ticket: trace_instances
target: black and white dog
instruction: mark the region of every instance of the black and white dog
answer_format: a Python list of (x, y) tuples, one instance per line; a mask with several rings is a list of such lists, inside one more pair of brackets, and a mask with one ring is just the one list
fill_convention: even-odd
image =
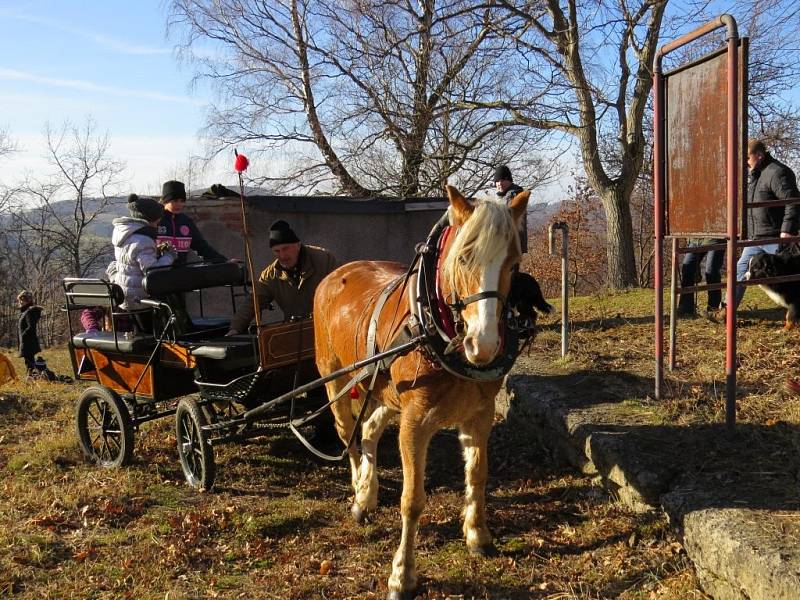
[[(761, 253), (750, 258), (747, 272), (745, 276), (745, 280), (800, 274), (800, 255), (779, 252), (775, 254)], [(784, 330), (789, 330), (795, 327), (800, 319), (800, 281), (790, 281), (792, 282), (765, 284), (760, 285), (769, 298), (778, 305), (787, 309)]]

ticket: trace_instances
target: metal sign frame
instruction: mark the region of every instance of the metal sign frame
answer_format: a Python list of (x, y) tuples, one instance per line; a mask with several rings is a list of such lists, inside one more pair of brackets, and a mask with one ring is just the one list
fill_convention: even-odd
[[(663, 74), (664, 94), (663, 116), (665, 131), (665, 207), (666, 211), (665, 236), (722, 238), (727, 236), (726, 170), (727, 122), (719, 116), (726, 113), (728, 74), (727, 48), (722, 48)], [(738, 200), (739, 214), (743, 216), (747, 185), (745, 151), (747, 140), (748, 55), (749, 38), (741, 38), (738, 42), (738, 95), (737, 99), (739, 132), (736, 156), (739, 160), (740, 183)], [(740, 238), (747, 238), (746, 220), (742, 217), (738, 234)]]
[(736, 321), (734, 297), (736, 282), (736, 258), (739, 218), (739, 200), (742, 157), (740, 142), (740, 126), (739, 85), (741, 78), (739, 60), (740, 39), (735, 18), (726, 14), (659, 48), (654, 63), (654, 183), (655, 243), (655, 395), (658, 400), (662, 395), (663, 373), (663, 245), (666, 228), (666, 183), (667, 179), (665, 106), (666, 102), (665, 76), (662, 70), (662, 60), (667, 54), (722, 27), (727, 29), (727, 48), (725, 52), (727, 72), (726, 117), (726, 182), (727, 218), (727, 281), (725, 285), (727, 291), (726, 332), (726, 423), (730, 429), (735, 425), (736, 355)]

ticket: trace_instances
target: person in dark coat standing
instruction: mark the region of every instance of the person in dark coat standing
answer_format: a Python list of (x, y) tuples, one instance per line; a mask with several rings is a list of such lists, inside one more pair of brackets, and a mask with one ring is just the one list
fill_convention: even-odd
[[(684, 257), (681, 268), (681, 286), (686, 287), (693, 286), (696, 280), (697, 272), (704, 257), (706, 257), (705, 274), (706, 284), (715, 284), (721, 282), (721, 271), (724, 263), (725, 249), (719, 249), (706, 252), (687, 253)], [(708, 319), (716, 320), (717, 311), (723, 307), (721, 290), (709, 290), (707, 294), (707, 306), (704, 314)], [(683, 317), (695, 316), (694, 293), (681, 293), (677, 309), (677, 317)], [(701, 246), (724, 243), (725, 239), (713, 238), (708, 238), (690, 243), (690, 246)]]
[[(748, 145), (748, 165), (750, 169), (748, 200), (750, 204), (765, 202), (800, 198), (794, 172), (787, 166), (774, 159), (769, 153), (764, 143), (760, 140), (749, 140)], [(756, 207), (751, 209), (754, 223), (752, 234), (753, 239), (786, 238), (797, 234), (800, 209), (797, 204), (788, 204), (784, 206), (772, 207)], [(745, 247), (737, 264), (737, 281), (743, 281), (748, 269), (750, 257), (760, 253), (776, 254), (781, 244), (772, 243)], [(737, 286), (735, 301), (738, 308), (746, 290), (745, 286)]]
[[(514, 183), (512, 175), (508, 166), (503, 165), (495, 169), (493, 178), (497, 197), (503, 199), (508, 206), (516, 195), (523, 191), (522, 187)], [(524, 255), (527, 251), (527, 214), (521, 223), (519, 234), (521, 251)]]
[(26, 368), (29, 374), (36, 373), (35, 362), (36, 353), (42, 352), (37, 333), (37, 326), (42, 314), (42, 307), (35, 305), (33, 295), (30, 291), (24, 290), (18, 294), (17, 298), (20, 314), (18, 325), (19, 341), (19, 356), (23, 358), (25, 363)]
[(186, 263), (189, 249), (193, 250), (206, 261), (214, 263), (227, 261), (228, 259), (212, 247), (203, 236), (192, 219), (187, 215), (183, 213), (187, 200), (185, 187), (182, 182), (172, 180), (164, 183), (162, 187), (162, 195), (160, 200), (165, 210), (157, 229), (157, 245), (168, 241), (177, 251), (179, 255), (175, 265), (182, 265)]

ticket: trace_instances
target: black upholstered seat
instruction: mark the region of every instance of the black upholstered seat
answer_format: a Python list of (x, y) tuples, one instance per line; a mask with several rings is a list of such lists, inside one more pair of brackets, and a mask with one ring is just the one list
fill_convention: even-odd
[(138, 335), (134, 337), (126, 337), (122, 332), (117, 332), (116, 337), (114, 332), (81, 332), (73, 336), (72, 341), (74, 346), (78, 348), (89, 348), (112, 352), (135, 353), (146, 351), (152, 351), (156, 342), (153, 336)]
[(221, 328), (225, 327), (225, 328), (229, 327), (231, 321), (230, 317), (199, 317), (191, 316), (192, 328), (195, 330), (201, 330)]
[(239, 264), (226, 262), (226, 263), (189, 265), (178, 267), (169, 267), (149, 270), (143, 282), (143, 286), (149, 296), (157, 298), (166, 296), (170, 294), (187, 292), (202, 289), (230, 285), (241, 285), (244, 281), (244, 271)]
[(197, 345), (190, 345), (189, 350), (193, 356), (207, 358), (215, 360), (231, 360), (252, 359), (254, 362), (256, 357), (255, 342), (255, 336), (247, 334), (228, 336), (218, 339), (197, 341)]

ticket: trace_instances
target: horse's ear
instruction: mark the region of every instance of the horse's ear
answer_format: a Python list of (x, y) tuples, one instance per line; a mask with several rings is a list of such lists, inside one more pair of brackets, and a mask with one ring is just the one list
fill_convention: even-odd
[(530, 196), (530, 190), (524, 190), (517, 194), (511, 201), (509, 205), (513, 218), (516, 223), (519, 223), (526, 213), (528, 201)]
[(474, 208), (455, 187), (447, 185), (445, 189), (450, 205), (452, 208), (451, 214), (453, 218), (453, 225), (456, 226), (463, 224), (473, 212)]

